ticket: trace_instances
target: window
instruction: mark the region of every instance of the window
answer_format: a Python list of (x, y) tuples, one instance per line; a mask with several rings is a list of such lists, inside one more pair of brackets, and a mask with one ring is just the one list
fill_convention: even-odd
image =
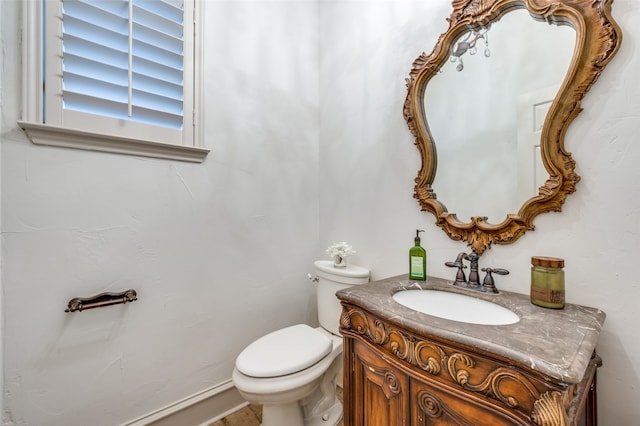
[(23, 119), (20, 124), (34, 143), (201, 162), (209, 151), (201, 146), (198, 128), (199, 92), (199, 50), (195, 44), (197, 27), (195, 0), (45, 0), (41, 3), (25, 0), (25, 87)]

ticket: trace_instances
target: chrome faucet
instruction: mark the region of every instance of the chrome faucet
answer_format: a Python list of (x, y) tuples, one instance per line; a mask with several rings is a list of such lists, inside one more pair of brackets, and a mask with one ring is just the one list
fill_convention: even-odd
[[(492, 273), (500, 275), (505, 275), (509, 274), (509, 270), (498, 268), (482, 268), (481, 271), (486, 273), (482, 283), (480, 285), (479, 266), (479, 260), (480, 256), (474, 250), (468, 254), (463, 252), (459, 253), (454, 262), (445, 262), (445, 266), (458, 268), (456, 274), (454, 285), (459, 287), (472, 289), (477, 291), (486, 292), (498, 293)], [(470, 274), (467, 282), (464, 271), (467, 267), (463, 262), (463, 260), (469, 261)]]

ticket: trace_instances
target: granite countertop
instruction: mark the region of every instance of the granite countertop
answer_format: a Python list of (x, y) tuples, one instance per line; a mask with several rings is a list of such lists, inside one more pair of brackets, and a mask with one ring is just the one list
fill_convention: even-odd
[[(356, 305), (419, 334), (428, 334), (493, 353), (566, 383), (579, 383), (583, 377), (596, 345), (606, 314), (599, 309), (570, 304), (559, 310), (539, 307), (530, 303), (529, 295), (505, 291), (495, 295), (454, 287), (452, 281), (431, 277), (424, 281), (412, 281), (406, 274), (340, 290), (336, 294), (340, 300)], [(520, 321), (510, 325), (477, 325), (439, 318), (410, 309), (393, 300), (392, 295), (401, 290), (414, 291), (421, 290), (444, 290), (484, 299), (510, 309), (519, 316)]]

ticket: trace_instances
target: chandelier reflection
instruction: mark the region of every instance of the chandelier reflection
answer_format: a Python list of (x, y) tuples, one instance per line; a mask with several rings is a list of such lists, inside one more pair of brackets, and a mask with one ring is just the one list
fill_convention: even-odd
[(462, 56), (467, 52), (471, 55), (475, 55), (477, 52), (477, 42), (482, 39), (485, 46), (484, 51), (484, 55), (487, 59), (491, 56), (491, 52), (489, 48), (488, 35), (488, 28), (479, 31), (473, 30), (467, 33), (462, 40), (455, 45), (455, 49), (450, 58), (450, 62), (458, 62), (456, 69), (459, 72), (463, 70), (464, 66)]

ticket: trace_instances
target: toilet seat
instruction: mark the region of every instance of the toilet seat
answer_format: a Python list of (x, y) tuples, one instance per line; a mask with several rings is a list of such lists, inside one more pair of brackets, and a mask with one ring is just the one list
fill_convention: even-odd
[(332, 352), (333, 344), (330, 338), (310, 326), (303, 324), (299, 324), (275, 331), (260, 338), (246, 347), (236, 359), (236, 367), (238, 371), (248, 376), (259, 378), (279, 377), (301, 371), (317, 363)]

